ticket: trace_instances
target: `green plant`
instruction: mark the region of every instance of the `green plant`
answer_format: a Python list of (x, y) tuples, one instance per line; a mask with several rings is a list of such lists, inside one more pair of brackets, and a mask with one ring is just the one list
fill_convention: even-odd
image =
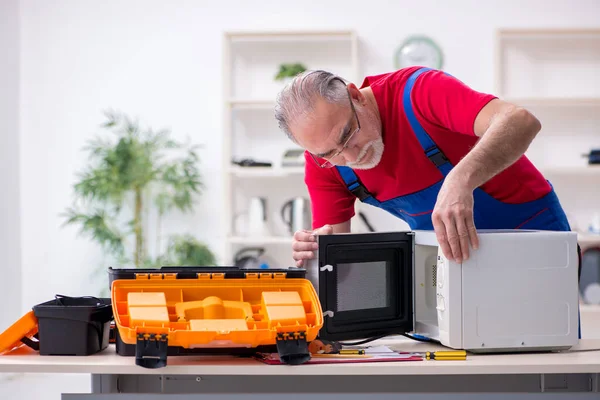
[[(208, 248), (189, 235), (175, 236), (171, 238), (165, 254), (161, 254), (161, 220), (170, 211), (192, 212), (194, 207), (194, 196), (202, 193), (204, 187), (198, 167), (197, 145), (184, 144), (171, 139), (169, 130), (154, 131), (150, 128), (144, 130), (138, 122), (121, 113), (105, 111), (106, 121), (102, 127), (113, 132), (112, 136), (97, 137), (89, 141), (84, 148), (88, 153), (89, 162), (84, 171), (78, 174), (78, 181), (74, 184), (75, 204), (62, 215), (66, 218), (65, 225), (80, 225), (80, 233), (89, 236), (118, 260), (121, 265), (128, 264), (137, 267), (159, 267), (165, 260), (172, 264), (187, 265), (214, 264), (214, 256)], [(156, 243), (153, 257), (149, 253), (148, 210), (153, 204), (156, 215)]]
[(307, 68), (304, 64), (300, 63), (285, 63), (280, 65), (279, 70), (274, 79), (279, 81), (284, 79), (288, 77), (294, 77), (299, 74), (307, 70)]
[(208, 247), (189, 234), (183, 235), (174, 235), (170, 237), (166, 252), (160, 259), (162, 265), (215, 265), (215, 257)]

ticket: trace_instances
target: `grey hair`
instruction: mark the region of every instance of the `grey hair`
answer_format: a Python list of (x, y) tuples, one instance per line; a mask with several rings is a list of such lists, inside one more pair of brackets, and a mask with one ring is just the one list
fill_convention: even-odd
[(308, 114), (313, 111), (316, 100), (320, 97), (329, 103), (338, 104), (348, 100), (348, 96), (344, 79), (332, 73), (321, 70), (309, 70), (297, 75), (289, 84), (285, 86), (277, 96), (275, 108), (275, 117), (278, 122), (279, 127), (292, 141), (296, 142), (290, 127), (291, 123), (297, 118)]

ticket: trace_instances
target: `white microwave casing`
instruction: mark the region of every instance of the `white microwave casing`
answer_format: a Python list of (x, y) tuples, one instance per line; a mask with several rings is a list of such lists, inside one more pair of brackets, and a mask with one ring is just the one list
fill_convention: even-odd
[(476, 250), (472, 250), (469, 259), (459, 264), (445, 258), (433, 231), (415, 231), (413, 272), (414, 286), (414, 332), (438, 340), (447, 347), (475, 352), (499, 352), (561, 350), (570, 348), (579, 342), (579, 304), (577, 234), (572, 232), (514, 230), (483, 230), (478, 232), (480, 247)]

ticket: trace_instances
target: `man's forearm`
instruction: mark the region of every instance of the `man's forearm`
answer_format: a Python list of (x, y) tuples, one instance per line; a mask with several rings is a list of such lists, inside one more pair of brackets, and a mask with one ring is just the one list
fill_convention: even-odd
[(487, 130), (477, 144), (457, 165), (451, 172), (452, 178), (457, 180), (467, 187), (473, 190), (483, 184), (518, 160), (525, 152), (534, 138), (541, 129), (540, 123), (534, 116), (524, 109), (511, 106), (495, 116), (492, 120)]

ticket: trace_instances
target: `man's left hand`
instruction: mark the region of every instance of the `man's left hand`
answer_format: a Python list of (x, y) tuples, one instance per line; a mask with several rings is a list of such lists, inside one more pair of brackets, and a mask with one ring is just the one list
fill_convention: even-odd
[(458, 179), (449, 174), (446, 178), (439, 192), (436, 203), (432, 215), (432, 220), (437, 239), (441, 247), (445, 257), (458, 263), (467, 260), (469, 256), (469, 243), (475, 250), (479, 245), (473, 214), (474, 201), (473, 194), (473, 189), (469, 187)]

